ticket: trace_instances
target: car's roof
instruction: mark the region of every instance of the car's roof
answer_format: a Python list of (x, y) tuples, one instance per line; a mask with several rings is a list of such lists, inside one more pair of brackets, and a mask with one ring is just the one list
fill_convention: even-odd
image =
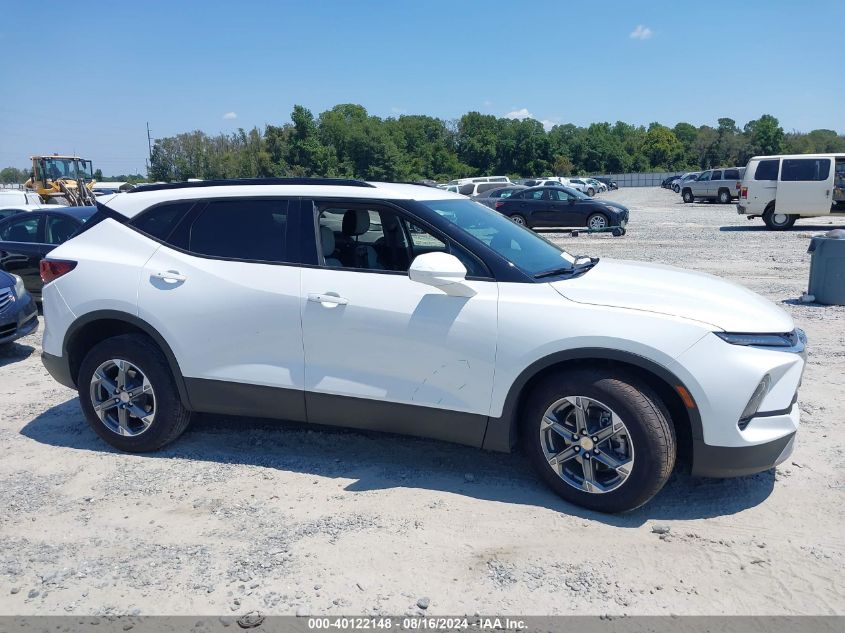
[(0, 204), (0, 210), (12, 209), (16, 209), (24, 211), (35, 211), (45, 209), (48, 205), (19, 204), (18, 204)]
[[(29, 211), (28, 215), (43, 215), (47, 213), (70, 216), (82, 220), (87, 219), (97, 211), (97, 207), (93, 206), (75, 206), (53, 205), (45, 205)], [(26, 207), (22, 205), (15, 207), (9, 207), (18, 209)]]
[(321, 198), (350, 198), (396, 200), (415, 200), (420, 201), (454, 199), (466, 200), (466, 196), (451, 193), (445, 190), (422, 185), (378, 182), (363, 183), (359, 185), (337, 184), (311, 184), (299, 182), (295, 184), (218, 184), (205, 183), (201, 186), (190, 185), (146, 190), (142, 188), (131, 192), (115, 194), (98, 198), (99, 203), (127, 217), (132, 217), (152, 205), (170, 201), (210, 198), (247, 197), (294, 196)]

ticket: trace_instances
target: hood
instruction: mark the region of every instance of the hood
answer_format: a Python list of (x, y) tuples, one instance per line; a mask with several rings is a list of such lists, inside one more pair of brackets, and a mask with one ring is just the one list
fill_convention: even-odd
[(619, 203), (613, 201), (607, 200), (603, 200), (596, 201), (603, 205), (617, 209), (621, 211), (628, 211), (627, 207)]
[(741, 286), (712, 275), (661, 265), (630, 261), (601, 259), (595, 266), (580, 277), (552, 282), (552, 286), (567, 299), (581, 303), (639, 310), (674, 316), (697, 321), (725, 331), (739, 333), (784, 333), (794, 330), (794, 323), (787, 313), (768, 300)]

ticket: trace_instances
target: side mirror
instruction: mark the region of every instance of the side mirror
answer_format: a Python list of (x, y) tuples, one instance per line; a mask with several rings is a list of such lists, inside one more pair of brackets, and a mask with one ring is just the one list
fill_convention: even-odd
[(412, 281), (434, 287), (449, 295), (455, 296), (472, 297), (476, 292), (466, 284), (466, 269), (459, 259), (453, 255), (441, 252), (433, 252), (417, 256), (413, 261), (409, 269), (409, 276)]

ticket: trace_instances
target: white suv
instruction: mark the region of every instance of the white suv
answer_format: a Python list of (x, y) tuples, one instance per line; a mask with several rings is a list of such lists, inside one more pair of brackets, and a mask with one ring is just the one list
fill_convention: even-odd
[(83, 231), (43, 259), (44, 365), (60, 383), (78, 389), (81, 406), (95, 432), (118, 449), (135, 452), (156, 450), (180, 436), (194, 411), (269, 417), (405, 433), (509, 452), (518, 440), (543, 479), (566, 500), (600, 511), (626, 511), (645, 503), (662, 488), (680, 454), (691, 459), (693, 473), (712, 476), (742, 475), (768, 469), (789, 456), (799, 421), (797, 391), (804, 367), (804, 336), (783, 311), (748, 290), (712, 276), (656, 265), (573, 256), (492, 210), (467, 198), (430, 187), (340, 180), (274, 179), (148, 186), (100, 200), (100, 209)]

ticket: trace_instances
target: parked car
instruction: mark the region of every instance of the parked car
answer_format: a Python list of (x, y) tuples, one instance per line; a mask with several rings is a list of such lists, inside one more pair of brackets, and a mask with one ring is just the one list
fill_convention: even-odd
[(38, 327), (38, 314), (36, 304), (26, 289), (23, 281), (19, 276), (0, 271), (0, 345), (7, 344), (12, 342), (35, 331)]
[(607, 185), (598, 180), (594, 178), (585, 178), (584, 180), (590, 185), (594, 186), (596, 192), (604, 192), (608, 190)]
[(114, 197), (73, 237), (42, 260), (45, 325), (42, 360), (59, 383), (77, 389), (83, 413), (96, 433), (113, 447), (130, 452), (155, 451), (179, 437), (195, 411), (258, 416), (399, 432), (509, 452), (518, 437), (540, 477), (565, 499), (600, 512), (630, 510), (653, 498), (672, 473), (680, 444), (690, 450), (694, 475), (731, 476), (764, 471), (789, 457), (800, 417), (796, 395), (805, 363), (805, 338), (783, 310), (748, 290), (715, 277), (652, 264), (574, 256), (486, 207), (460, 196), (423, 186), (323, 179), (259, 179), (152, 186)]
[(681, 194), (684, 202), (691, 203), (698, 199), (714, 200), (727, 205), (735, 198), (739, 197), (742, 176), (745, 168), (732, 167), (704, 171), (696, 179), (687, 181), (681, 185)]
[(68, 239), (77, 230), (95, 213), (97, 207), (74, 207), (50, 205), (48, 208), (8, 217), (0, 222), (0, 270), (19, 275), (24, 281), (27, 290), (37, 300), (41, 299), (42, 282), (39, 273), (39, 262), (51, 250)]
[(495, 208), (495, 203), (502, 199), (507, 199), (516, 192), (526, 189), (526, 186), (508, 186), (490, 190), (474, 198), (475, 201), (483, 204), (491, 208)]
[(591, 197), (595, 195), (597, 191), (595, 186), (587, 183), (585, 179), (579, 178), (568, 178), (568, 186), (579, 191), (586, 194)]
[(494, 182), (480, 182), (478, 183), (465, 183), (461, 185), (450, 185), (445, 189), (452, 193), (459, 193), (459, 194), (471, 197), (482, 195), (486, 192), (495, 189), (503, 187), (504, 184), (508, 184), (510, 183)]
[(508, 198), (500, 200), (494, 204), (494, 209), (518, 224), (529, 228), (550, 227), (563, 227), (601, 229), (612, 227), (620, 227), (623, 231), (628, 221), (629, 210), (622, 205), (611, 201), (595, 200), (577, 190), (559, 185), (554, 187), (542, 186), (530, 188), (514, 193)]
[(749, 160), (741, 183), (737, 212), (750, 218), (761, 217), (768, 228), (774, 230), (789, 229), (799, 217), (838, 216), (845, 214), (845, 153), (832, 154), (810, 154), (767, 156), (755, 156)]
[(446, 184), (451, 185), (458, 185), (458, 186), (470, 183), (487, 183), (491, 182), (498, 183), (510, 183), (509, 177), (505, 176), (484, 176), (482, 177), (478, 177), (455, 179), (451, 180)]
[(687, 172), (677, 179), (673, 181), (671, 187), (675, 193), (680, 193), (682, 184), (693, 180), (699, 176), (701, 172)]
[(615, 181), (610, 178), (604, 177), (596, 177), (595, 179), (603, 183), (607, 186), (608, 190), (614, 190), (618, 189), (618, 185)]
[(26, 212), (30, 210), (26, 206), (22, 205), (21, 207), (6, 207), (0, 208), (0, 220), (10, 216)]
[(680, 179), (681, 175), (676, 173), (675, 175), (671, 175), (664, 179), (661, 184), (661, 188), (671, 188), (672, 184), (675, 180)]
[(37, 207), (45, 206), (38, 194), (32, 191), (24, 190), (4, 189), (0, 189), (0, 208), (28, 206)]

